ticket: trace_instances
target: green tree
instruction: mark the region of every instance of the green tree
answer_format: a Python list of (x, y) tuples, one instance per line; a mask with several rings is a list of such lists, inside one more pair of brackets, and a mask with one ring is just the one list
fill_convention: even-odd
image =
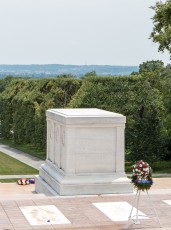
[(161, 73), (161, 76), (162, 78), (167, 77), (165, 78), (171, 77), (171, 64), (168, 64), (163, 70)]
[(156, 3), (155, 6), (150, 7), (155, 11), (155, 14), (152, 19), (154, 25), (153, 30), (150, 36), (151, 39), (152, 37), (153, 42), (160, 44), (158, 50), (162, 52), (165, 50), (169, 51), (170, 54), (171, 52), (171, 0), (167, 0), (165, 3), (161, 2), (161, 1)]
[(155, 72), (156, 71), (161, 72), (164, 68), (164, 63), (162, 61), (158, 60), (150, 60), (152, 61), (147, 61), (142, 63), (142, 64), (139, 65), (139, 73)]
[(83, 76), (88, 77), (93, 76), (97, 76), (96, 71), (90, 71), (92, 72), (88, 72)]
[(2, 93), (5, 89), (8, 84), (15, 78), (11, 76), (6, 76), (5, 78), (1, 79), (0, 80), (0, 93)]

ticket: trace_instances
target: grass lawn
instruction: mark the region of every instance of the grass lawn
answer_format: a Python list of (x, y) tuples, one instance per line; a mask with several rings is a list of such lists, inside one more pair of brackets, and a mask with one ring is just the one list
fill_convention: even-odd
[(0, 175), (25, 175), (34, 174), (38, 174), (38, 170), (33, 168), (29, 166), (24, 163), (21, 162), (16, 159), (5, 154), (1, 152), (0, 153)]

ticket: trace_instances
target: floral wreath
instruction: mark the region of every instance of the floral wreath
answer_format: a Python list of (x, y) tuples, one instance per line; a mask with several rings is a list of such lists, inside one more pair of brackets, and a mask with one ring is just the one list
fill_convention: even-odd
[(21, 178), (17, 181), (18, 185), (24, 185), (35, 184), (35, 179), (34, 178), (28, 179), (23, 179)]
[(148, 163), (141, 160), (137, 163), (133, 165), (133, 170), (131, 179), (134, 186), (137, 190), (142, 190), (142, 191), (150, 189), (153, 183), (152, 176), (152, 172), (151, 168)]

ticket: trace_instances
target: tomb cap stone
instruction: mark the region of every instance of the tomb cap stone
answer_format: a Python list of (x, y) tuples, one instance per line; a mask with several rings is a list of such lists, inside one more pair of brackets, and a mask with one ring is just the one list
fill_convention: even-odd
[(56, 120), (64, 124), (85, 124), (85, 118), (86, 120), (86, 124), (99, 123), (108, 124), (113, 122), (116, 123), (125, 123), (126, 121), (126, 117), (121, 114), (107, 111), (95, 108), (79, 108), (75, 109), (50, 109), (46, 111), (46, 113), (47, 117), (51, 119)]

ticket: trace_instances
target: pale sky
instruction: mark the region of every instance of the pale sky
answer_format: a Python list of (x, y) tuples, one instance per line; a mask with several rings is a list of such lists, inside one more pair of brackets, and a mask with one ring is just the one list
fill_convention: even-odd
[(0, 64), (68, 64), (89, 65), (93, 64), (104, 65), (138, 65), (147, 60), (161, 60), (166, 64), (170, 62), (169, 53), (162, 54), (158, 52), (158, 45), (154, 44), (149, 37), (153, 27), (151, 18), (154, 13), (149, 7), (155, 4), (157, 0), (0, 0)]

